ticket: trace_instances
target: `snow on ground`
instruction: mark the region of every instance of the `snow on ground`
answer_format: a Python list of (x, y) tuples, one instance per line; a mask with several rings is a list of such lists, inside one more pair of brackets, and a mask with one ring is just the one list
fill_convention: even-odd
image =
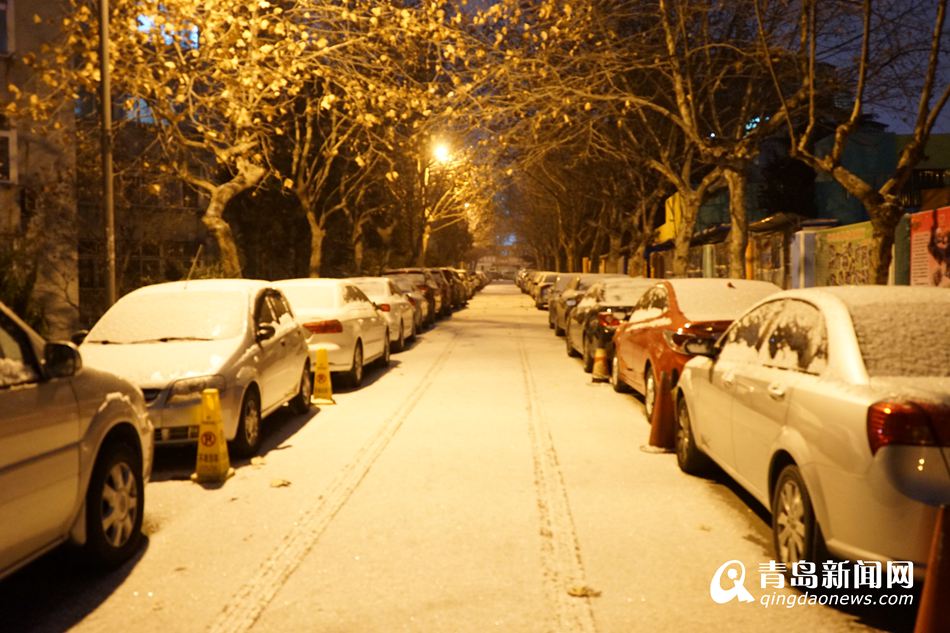
[[(756, 603), (715, 605), (709, 597), (709, 582), (719, 565), (734, 558), (748, 567), (747, 588), (758, 598), (757, 565), (771, 559), (770, 531), (760, 509), (725, 478), (701, 479), (680, 474), (673, 455), (642, 452), (649, 432), (639, 400), (592, 382), (547, 326), (547, 317), (511, 285), (493, 284), (457, 314), (422, 336), (410, 350), (395, 356), (388, 372), (371, 371), (362, 390), (335, 394), (338, 404), (299, 418), (282, 411), (270, 421), (262, 464), (237, 463), (237, 474), (218, 490), (189, 483), (193, 451), (158, 451), (154, 480), (146, 489), (146, 523), (150, 542), (138, 560), (119, 573), (102, 576), (68, 570), (72, 558), (58, 552), (0, 585), (0, 620), (17, 630), (240, 631), (514, 631), (626, 632), (643, 630), (836, 631), (864, 629), (857, 615), (819, 606), (768, 609)], [(888, 627), (911, 627), (913, 612), (860, 613), (860, 619), (891, 617)]]

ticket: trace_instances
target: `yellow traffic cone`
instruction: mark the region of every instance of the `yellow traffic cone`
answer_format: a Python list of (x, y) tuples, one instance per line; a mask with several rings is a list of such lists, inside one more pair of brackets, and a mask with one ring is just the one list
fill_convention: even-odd
[(191, 476), (192, 481), (199, 483), (222, 483), (234, 474), (234, 469), (230, 467), (228, 450), (224, 433), (219, 394), (218, 389), (206, 389), (202, 391), (200, 411), (201, 417), (199, 425), (197, 458), (195, 471)]
[(593, 362), (592, 375), (592, 381), (605, 381), (609, 379), (609, 371), (607, 365), (607, 355), (605, 349), (600, 347), (595, 350)]
[(332, 393), (332, 385), (329, 367), (328, 354), (326, 349), (316, 349), (314, 361), (314, 374), (312, 398), (312, 404), (323, 405), (335, 404)]

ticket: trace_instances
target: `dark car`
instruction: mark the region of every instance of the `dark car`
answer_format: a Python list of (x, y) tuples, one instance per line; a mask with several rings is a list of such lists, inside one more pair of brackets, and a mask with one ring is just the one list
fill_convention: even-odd
[(590, 286), (599, 281), (609, 278), (628, 278), (625, 274), (614, 274), (584, 273), (575, 275), (568, 283), (564, 290), (552, 298), (549, 304), (549, 324), (552, 324), (557, 336), (564, 335), (568, 317), (570, 312)]
[(413, 281), (417, 289), (423, 293), (430, 305), (430, 314), (433, 315), (433, 321), (436, 316), (445, 316), (451, 312), (451, 303), (449, 286), (441, 274), (437, 274), (431, 269), (419, 267), (407, 267), (409, 268), (390, 269), (383, 272), (385, 276), (400, 275), (408, 275)]
[(571, 312), (567, 322), (565, 334), (567, 352), (569, 356), (577, 356), (579, 352), (583, 359), (584, 371), (590, 373), (593, 368), (595, 349), (604, 349), (606, 353), (606, 361), (609, 367), (613, 354), (613, 336), (619, 324), (625, 320), (635, 305), (647, 290), (656, 284), (656, 280), (639, 277), (634, 278), (611, 278), (600, 281), (591, 286)]

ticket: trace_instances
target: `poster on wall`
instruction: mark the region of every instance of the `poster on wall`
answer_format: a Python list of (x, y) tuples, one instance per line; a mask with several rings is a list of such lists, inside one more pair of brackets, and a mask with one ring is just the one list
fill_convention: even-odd
[(910, 285), (923, 285), (945, 287), (950, 287), (950, 207), (919, 212), (910, 216)]
[(816, 234), (815, 255), (815, 282), (817, 286), (828, 285), (873, 284), (873, 272), (871, 268), (871, 256), (873, 245), (871, 222), (863, 222), (821, 231)]

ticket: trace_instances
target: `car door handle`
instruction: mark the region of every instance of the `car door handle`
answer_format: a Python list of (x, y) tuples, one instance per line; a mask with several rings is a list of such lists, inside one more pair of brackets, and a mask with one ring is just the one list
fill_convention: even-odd
[(786, 391), (785, 386), (777, 383), (772, 383), (767, 387), (767, 391), (770, 397), (775, 400), (781, 400), (785, 397)]

